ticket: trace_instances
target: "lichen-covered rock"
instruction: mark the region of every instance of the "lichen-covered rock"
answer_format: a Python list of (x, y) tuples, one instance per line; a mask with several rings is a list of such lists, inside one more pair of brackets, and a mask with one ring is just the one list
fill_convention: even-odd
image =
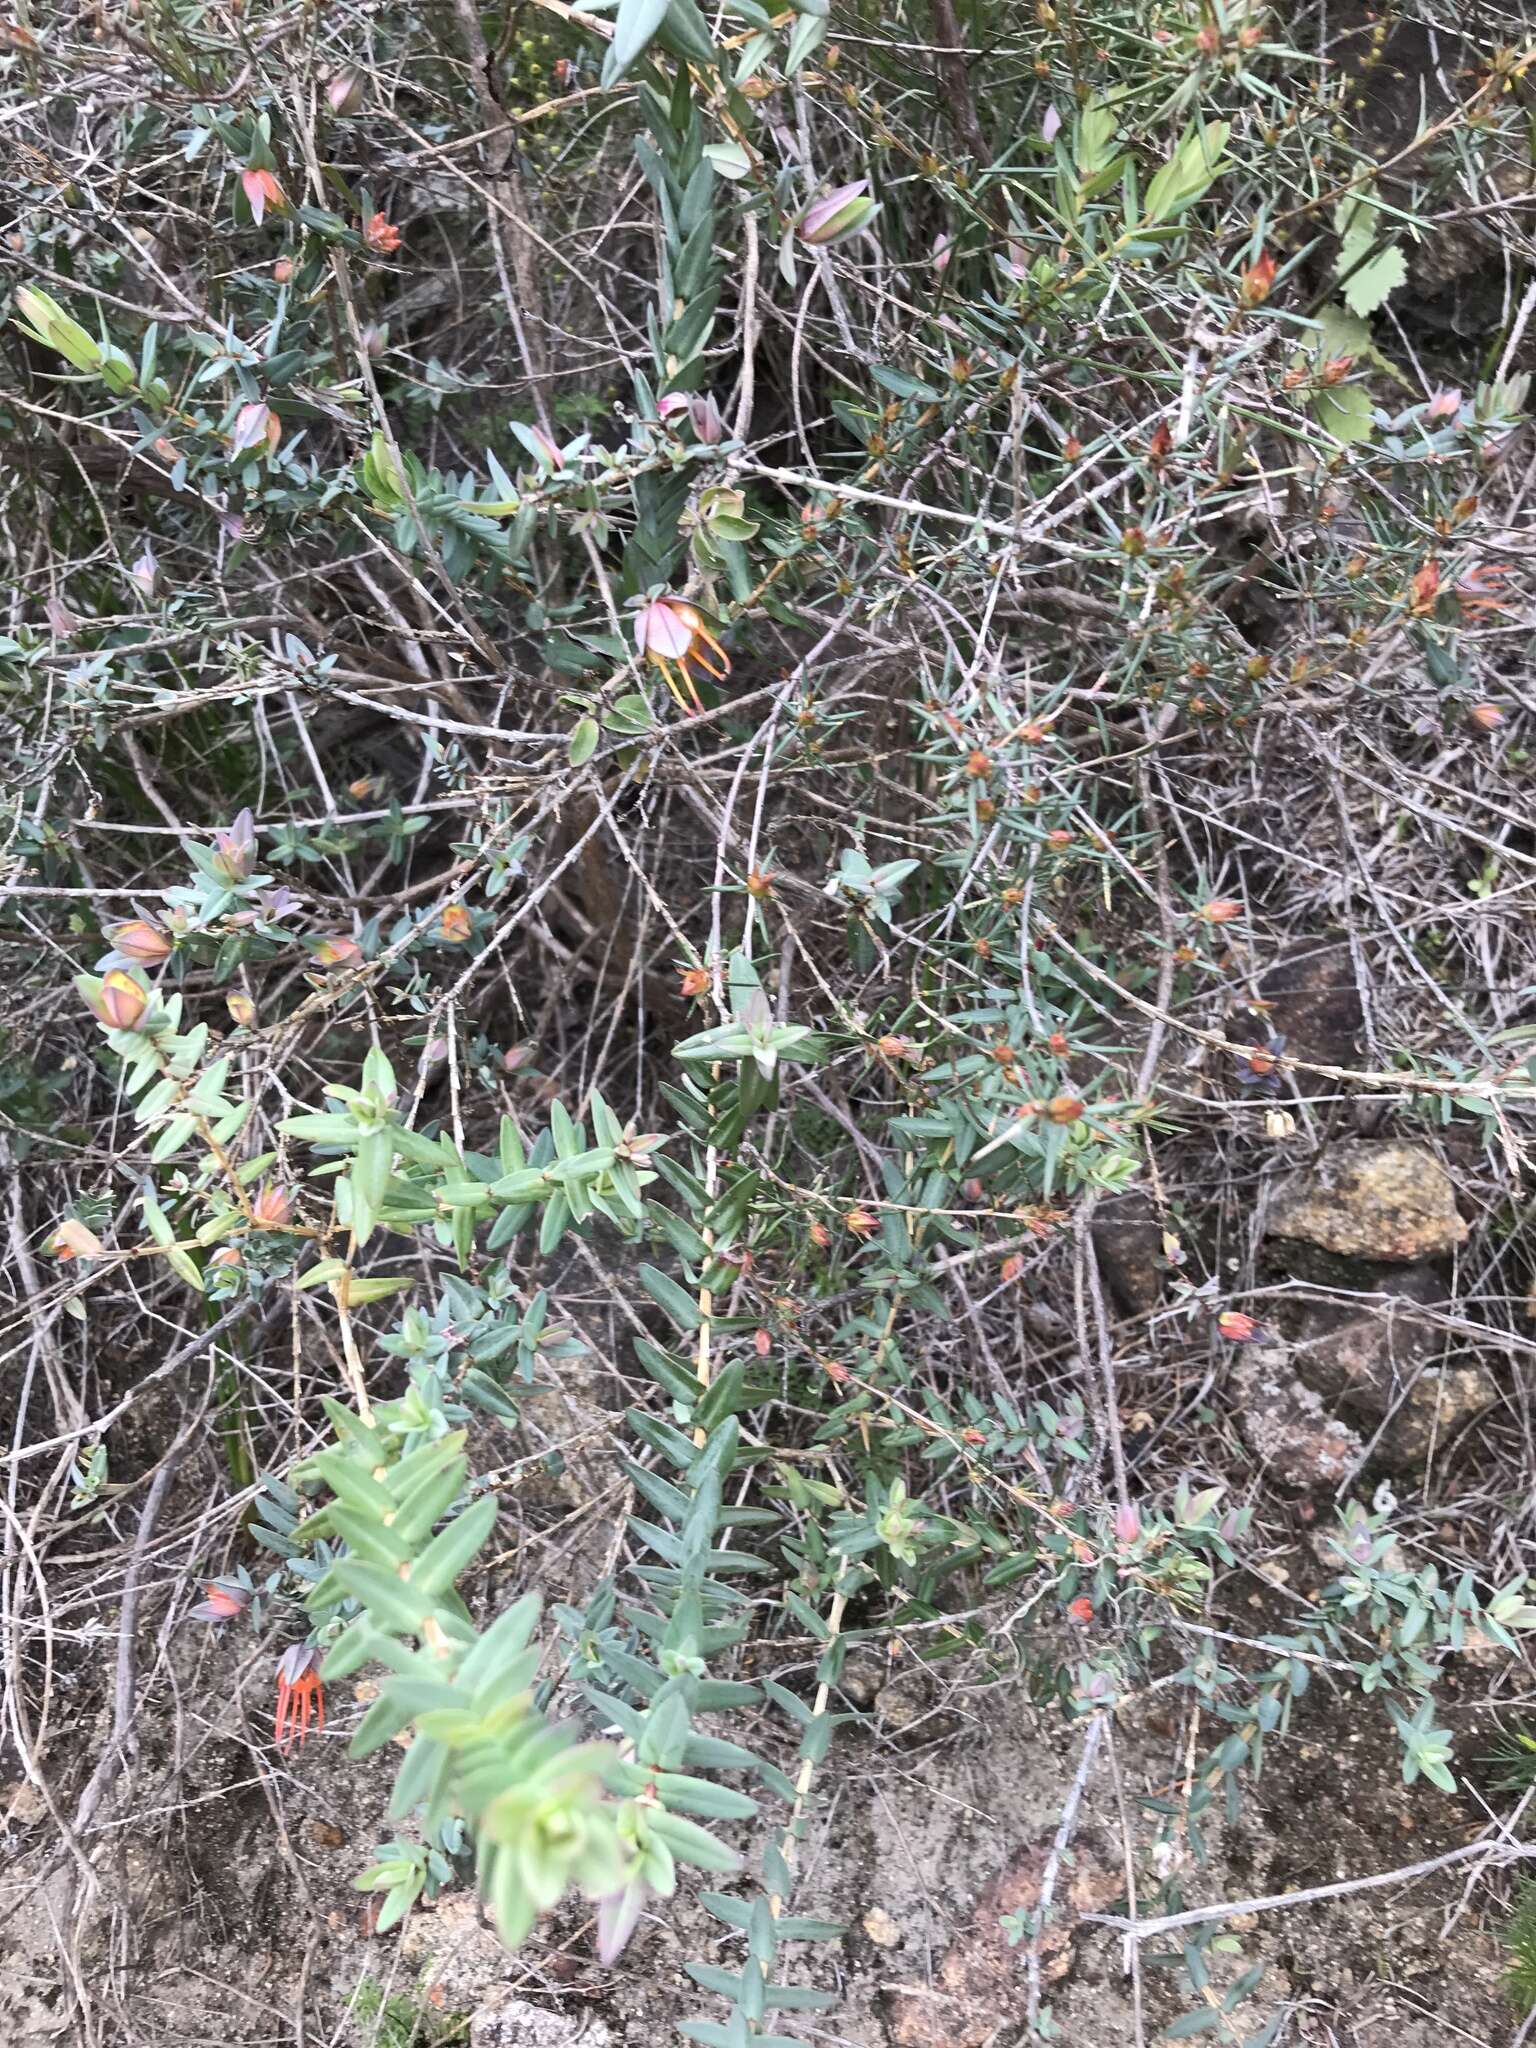
[(1273, 1476), (1289, 1486), (1308, 1491), (1337, 1485), (1356, 1465), (1365, 1448), (1358, 1434), (1339, 1418), (1329, 1415), (1321, 1398), (1297, 1378), (1284, 1346), (1264, 1345), (1247, 1354), (1232, 1376), (1238, 1399), (1237, 1422), (1245, 1439)]
[(1376, 1448), (1383, 1463), (1405, 1467), (1422, 1464), (1435, 1446), (1444, 1446), (1464, 1425), (1496, 1404), (1501, 1394), (1497, 1383), (1484, 1367), (1474, 1364), (1426, 1368), (1414, 1379), (1404, 1399), (1390, 1419)]
[(1309, 1243), (1335, 1255), (1397, 1263), (1432, 1257), (1451, 1251), (1466, 1240), (1467, 1228), (1457, 1211), (1451, 1179), (1437, 1156), (1426, 1147), (1389, 1141), (1361, 1141), (1337, 1147), (1284, 1185), (1272, 1202), (1265, 1225), (1269, 1235)]

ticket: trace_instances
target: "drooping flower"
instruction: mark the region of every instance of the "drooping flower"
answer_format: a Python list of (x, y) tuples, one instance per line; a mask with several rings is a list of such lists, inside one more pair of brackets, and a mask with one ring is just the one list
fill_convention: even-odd
[(362, 956), (361, 947), (352, 938), (342, 935), (333, 935), (322, 938), (312, 949), (311, 957), (316, 965), (327, 968), (354, 965)]
[(686, 416), (698, 441), (704, 445), (718, 445), (724, 437), (725, 427), (714, 394), (689, 394), (674, 392), (663, 397), (658, 403), (658, 412), (663, 421)]
[(688, 668), (689, 662), (717, 681), (730, 672), (730, 659), (696, 607), (680, 597), (664, 594), (645, 603), (636, 613), (634, 632), (638, 649), (659, 669), (680, 709), (702, 713), (704, 706)]
[(1244, 907), (1241, 902), (1233, 899), (1213, 899), (1199, 907), (1194, 916), (1210, 926), (1232, 921), (1242, 916)]
[(803, 243), (815, 247), (830, 246), (859, 231), (878, 212), (878, 203), (868, 195), (868, 179), (862, 179), (834, 189), (805, 207), (796, 224), (796, 234)]
[(232, 991), (226, 994), (226, 1007), (233, 1022), (238, 1026), (248, 1028), (255, 1024), (257, 1013), (256, 1006), (250, 995), (237, 991)]
[(1053, 143), (1062, 126), (1062, 118), (1059, 110), (1054, 102), (1048, 105), (1041, 123), (1041, 138), (1047, 144)]
[(323, 1732), (325, 1725), (325, 1705), (319, 1670), (321, 1654), (318, 1644), (305, 1643), (292, 1646), (283, 1653), (278, 1665), (275, 1737), (280, 1750), (288, 1750), (296, 1740), (301, 1748), (308, 1734), (312, 1708), (316, 1713), (317, 1729)]
[(1467, 714), (1470, 721), (1481, 730), (1488, 732), (1494, 731), (1505, 722), (1505, 712), (1497, 705), (1490, 702), (1481, 702), (1471, 706)]
[(146, 540), (143, 544), (139, 555), (126, 571), (129, 579), (147, 602), (153, 601), (158, 592), (159, 582), (159, 565), (150, 542)]
[(1462, 403), (1462, 394), (1460, 388), (1438, 387), (1425, 405), (1423, 417), (1426, 422), (1434, 422), (1442, 420), (1454, 420), (1459, 414)]
[(878, 1228), (878, 1217), (861, 1207), (855, 1206), (843, 1218), (844, 1228), (851, 1234), (859, 1238), (866, 1238)]
[(214, 1579), (204, 1587), (204, 1600), (190, 1610), (193, 1618), (219, 1623), (238, 1618), (249, 1606), (253, 1597), (252, 1590), (236, 1580)]
[(709, 970), (702, 966), (690, 966), (681, 970), (679, 992), (685, 1000), (695, 1000), (708, 994), (712, 984), (712, 978)]
[(44, 614), (53, 638), (64, 640), (73, 640), (81, 630), (82, 622), (61, 598), (52, 595), (44, 604)]
[(1122, 1503), (1115, 1511), (1113, 1527), (1116, 1539), (1120, 1545), (1128, 1547), (1136, 1542), (1141, 1532), (1141, 1518), (1134, 1504)]
[(325, 96), (332, 113), (340, 117), (355, 114), (362, 106), (366, 90), (363, 74), (354, 67), (348, 66), (333, 74), (325, 84)]
[(66, 1218), (55, 1230), (48, 1241), (48, 1249), (56, 1259), (63, 1262), (79, 1257), (105, 1257), (105, 1248), (98, 1237), (78, 1218)]
[(275, 452), (281, 440), (282, 429), (279, 417), (264, 401), (253, 401), (241, 407), (235, 417), (231, 452), (237, 455), (265, 443), (269, 453)]
[(1253, 1341), (1262, 1335), (1260, 1327), (1254, 1318), (1240, 1310), (1222, 1310), (1217, 1317), (1217, 1328), (1222, 1337), (1228, 1341), (1240, 1343)]
[(147, 918), (140, 917), (106, 929), (105, 934), (115, 953), (129, 961), (145, 965), (155, 965), (166, 959), (172, 951), (172, 941), (160, 927)]
[(401, 231), (392, 224), (382, 212), (375, 212), (363, 227), (362, 236), (365, 244), (373, 253), (383, 256), (392, 255), (400, 248), (402, 241)]
[(241, 172), (240, 182), (254, 221), (259, 226), (263, 222), (266, 212), (281, 213), (287, 209), (287, 197), (271, 169), (252, 166)]

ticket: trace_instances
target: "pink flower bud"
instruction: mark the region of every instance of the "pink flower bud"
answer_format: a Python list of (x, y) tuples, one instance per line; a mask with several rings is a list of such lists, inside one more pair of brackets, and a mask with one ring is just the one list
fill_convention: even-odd
[(281, 421), (265, 402), (257, 401), (243, 405), (236, 414), (232, 442), (232, 453), (237, 455), (265, 443), (269, 453), (275, 452), (281, 440)]
[(333, 114), (339, 117), (352, 115), (359, 111), (364, 101), (366, 90), (365, 79), (355, 67), (347, 67), (331, 75), (325, 86), (325, 96)]
[(796, 234), (803, 243), (815, 247), (831, 246), (862, 229), (878, 210), (877, 202), (868, 195), (868, 179), (863, 179), (834, 189), (805, 208), (796, 224)]
[(1114, 1519), (1114, 1531), (1117, 1542), (1124, 1547), (1128, 1547), (1136, 1542), (1141, 1532), (1141, 1522), (1138, 1510), (1133, 1504), (1125, 1503), (1116, 1508)]
[(287, 199), (275, 176), (269, 169), (252, 167), (241, 172), (241, 185), (256, 225), (261, 225), (267, 211), (282, 213), (287, 209)]
[(115, 952), (127, 960), (146, 965), (156, 965), (168, 957), (172, 949), (171, 941), (158, 927), (146, 919), (140, 918), (107, 929), (106, 935)]

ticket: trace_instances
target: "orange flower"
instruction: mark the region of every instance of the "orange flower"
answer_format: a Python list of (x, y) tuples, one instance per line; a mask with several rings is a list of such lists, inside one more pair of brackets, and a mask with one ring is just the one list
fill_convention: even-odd
[(1154, 467), (1162, 467), (1173, 450), (1173, 438), (1167, 419), (1160, 420), (1148, 446), (1148, 459)]
[(1046, 1042), (1048, 1050), (1053, 1054), (1059, 1057), (1067, 1056), (1070, 1051), (1069, 1041), (1065, 1034), (1059, 1032), (1051, 1033)]
[(822, 1249), (827, 1248), (831, 1242), (830, 1232), (826, 1224), (819, 1219), (815, 1219), (810, 1223), (808, 1233), (813, 1244)]
[(161, 929), (146, 919), (140, 918), (107, 928), (106, 934), (114, 950), (125, 958), (145, 965), (156, 964), (167, 958), (172, 950), (172, 942)]
[(1070, 1125), (1085, 1115), (1086, 1105), (1081, 1099), (1061, 1094), (1045, 1104), (1043, 1113), (1050, 1123), (1061, 1126)]
[(100, 1020), (113, 1029), (131, 1031), (138, 1027), (148, 1006), (148, 994), (142, 984), (130, 974), (115, 968), (102, 979), (97, 996), (91, 1006)]
[(1353, 367), (1355, 358), (1351, 353), (1327, 359), (1322, 365), (1319, 373), (1320, 381), (1325, 387), (1333, 387), (1343, 382)]
[(350, 966), (362, 958), (360, 946), (350, 937), (336, 935), (322, 938), (314, 948), (311, 956), (315, 964), (321, 967)]
[(1094, 1612), (1091, 1600), (1085, 1596), (1080, 1596), (1070, 1602), (1067, 1609), (1068, 1614), (1073, 1622), (1079, 1625), (1086, 1625), (1092, 1621)]
[(1217, 1326), (1221, 1336), (1229, 1341), (1241, 1343), (1251, 1341), (1260, 1334), (1259, 1327), (1255, 1320), (1244, 1312), (1233, 1310), (1224, 1310), (1217, 1316)]
[(190, 1610), (193, 1618), (219, 1622), (235, 1619), (250, 1605), (253, 1595), (251, 1590), (233, 1581), (214, 1580), (204, 1586), (204, 1601)]
[(241, 172), (241, 185), (256, 224), (261, 226), (267, 209), (277, 214), (285, 211), (288, 203), (286, 196), (273, 173), (269, 169), (252, 167)]
[(1246, 309), (1256, 308), (1267, 300), (1275, 280), (1277, 265), (1267, 251), (1262, 251), (1256, 262), (1242, 273), (1239, 286), (1239, 303)]
[(1505, 722), (1505, 714), (1499, 706), (1490, 702), (1482, 702), (1470, 707), (1468, 713), (1469, 720), (1482, 730), (1492, 732)]
[(1243, 914), (1242, 902), (1231, 899), (1214, 899), (1201, 906), (1195, 913), (1196, 918), (1210, 925), (1221, 924), (1235, 920)]
[(291, 1646), (283, 1655), (278, 1666), (275, 1736), (279, 1750), (289, 1750), (296, 1739), (301, 1748), (308, 1734), (312, 1708), (316, 1710), (318, 1730), (323, 1731), (325, 1724), (324, 1697), (319, 1673), (320, 1651), (316, 1644), (308, 1643)]
[(861, 1238), (867, 1238), (878, 1226), (878, 1218), (866, 1210), (856, 1206), (847, 1213), (843, 1219), (844, 1227), (849, 1233)]
[(680, 597), (664, 594), (645, 603), (636, 613), (634, 632), (638, 649), (658, 668), (682, 711), (702, 712), (704, 708), (688, 666), (689, 662), (716, 681), (730, 673), (731, 664), (723, 648), (696, 607)]
[(78, 1219), (67, 1218), (57, 1228), (48, 1242), (48, 1249), (59, 1261), (64, 1262), (79, 1256), (94, 1257), (105, 1256), (105, 1247), (92, 1231)]
[(252, 1205), (252, 1216), (258, 1223), (271, 1227), (280, 1227), (290, 1223), (292, 1212), (291, 1201), (287, 1190), (278, 1185), (268, 1182), (263, 1186)]
[(1008, 1284), (1018, 1279), (1023, 1270), (1023, 1262), (1021, 1257), (1015, 1253), (1006, 1258), (1002, 1263), (999, 1277), (1003, 1283)]
[(257, 1014), (255, 1003), (250, 996), (242, 992), (234, 991), (226, 995), (226, 1006), (231, 1019), (237, 1026), (248, 1027), (254, 1024)]
[(1463, 614), (1470, 618), (1494, 615), (1512, 609), (1513, 601), (1507, 590), (1510, 567), (1502, 564), (1481, 564), (1473, 567), (1460, 577), (1454, 587), (1454, 595)]
[(473, 927), (472, 918), (466, 906), (454, 903), (444, 907), (438, 920), (438, 937), (448, 944), (460, 944), (472, 937)]
[(365, 246), (374, 253), (381, 256), (393, 255), (400, 247), (403, 239), (400, 230), (390, 223), (382, 212), (375, 212), (362, 228), (362, 236)]
[(1425, 616), (1433, 612), (1438, 598), (1441, 576), (1437, 559), (1429, 558), (1418, 568), (1411, 579), (1408, 593), (1410, 613), (1415, 616)]
[(686, 1000), (696, 1000), (708, 994), (712, 984), (712, 978), (709, 970), (701, 965), (682, 969), (680, 980), (680, 993)]

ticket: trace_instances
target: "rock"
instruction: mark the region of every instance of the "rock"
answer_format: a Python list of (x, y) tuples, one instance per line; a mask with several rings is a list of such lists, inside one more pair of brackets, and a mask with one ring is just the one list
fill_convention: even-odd
[(1336, 1255), (1392, 1262), (1409, 1262), (1446, 1253), (1465, 1242), (1468, 1229), (1456, 1210), (1452, 1182), (1436, 1155), (1426, 1147), (1389, 1141), (1358, 1141), (1337, 1147), (1285, 1184), (1272, 1201), (1265, 1227), (1270, 1236), (1299, 1240)]
[(899, 1927), (883, 1907), (875, 1906), (864, 1915), (861, 1922), (864, 1932), (871, 1941), (881, 1948), (896, 1948), (903, 1938)]
[(1461, 1427), (1499, 1402), (1500, 1388), (1486, 1368), (1475, 1364), (1425, 1368), (1412, 1383), (1403, 1402), (1391, 1417), (1376, 1446), (1376, 1455), (1388, 1466), (1413, 1466), (1424, 1462), (1433, 1447), (1442, 1448)]
[[(1044, 1875), (1050, 1860), (1051, 1836), (1016, 1853), (978, 1899), (972, 1916), (941, 1962), (932, 1987), (894, 1993), (889, 2004), (890, 2036), (897, 2048), (981, 2048), (998, 2036), (1000, 2024), (1021, 2013), (1027, 1943), (1011, 1946), (1000, 1924), (1003, 1914), (1032, 1914), (1039, 1906)], [(1124, 1893), (1124, 1872), (1107, 1866), (1080, 1837), (1073, 1847), (1073, 1861), (1059, 1863), (1053, 1894), (1053, 1914), (1041, 1941), (1041, 1975), (1046, 1982), (1058, 1982), (1072, 1967), (1072, 1932), (1080, 1914), (1102, 1911)]]
[(1307, 1490), (1336, 1486), (1364, 1454), (1361, 1439), (1345, 1422), (1327, 1414), (1322, 1399), (1295, 1376), (1287, 1350), (1281, 1346), (1260, 1346), (1248, 1354), (1236, 1368), (1232, 1379), (1239, 1398), (1237, 1418), (1240, 1430), (1253, 1451), (1282, 1483)]
[(579, 2048), (613, 2048), (614, 2037), (606, 2022), (588, 2013), (568, 2013), (509, 1996), (502, 2004), (476, 2010), (470, 2019), (470, 2048)]
[[(1376, 1286), (1361, 1286), (1366, 1297), (1357, 1304), (1347, 1301), (1309, 1301), (1304, 1305), (1296, 1329), (1295, 1365), (1305, 1382), (1321, 1394), (1340, 1401), (1363, 1416), (1379, 1421), (1390, 1411), (1415, 1373), (1428, 1363), (1444, 1336), (1436, 1319), (1420, 1312), (1445, 1301), (1445, 1287), (1432, 1267), (1421, 1265), (1401, 1269), (1383, 1268)], [(1368, 1297), (1372, 1291), (1383, 1297), (1372, 1302)]]
[(420, 1988), (425, 1998), (439, 2010), (462, 2012), (496, 2004), (500, 1987), (516, 1974), (518, 1965), (490, 1925), (481, 1923), (475, 1894), (454, 1891), (440, 1897), (430, 1912), (418, 1906), (405, 1921), (399, 1942), (403, 1962), (420, 1970)]
[(1098, 1264), (1111, 1295), (1125, 1313), (1147, 1314), (1161, 1302), (1166, 1268), (1163, 1249), (1163, 1227), (1154, 1203), (1144, 1191), (1136, 1190), (1103, 1202), (1095, 1212), (1090, 1233)]
[[(1342, 942), (1323, 941), (1298, 947), (1281, 958), (1262, 978), (1258, 992), (1267, 1006), (1268, 1031), (1286, 1038), (1286, 1051), (1294, 1057), (1324, 1065), (1348, 1067), (1358, 1065), (1363, 1028), (1363, 1008), (1348, 945)], [(1310, 1092), (1307, 1075), (1299, 1076), (1303, 1093)]]

